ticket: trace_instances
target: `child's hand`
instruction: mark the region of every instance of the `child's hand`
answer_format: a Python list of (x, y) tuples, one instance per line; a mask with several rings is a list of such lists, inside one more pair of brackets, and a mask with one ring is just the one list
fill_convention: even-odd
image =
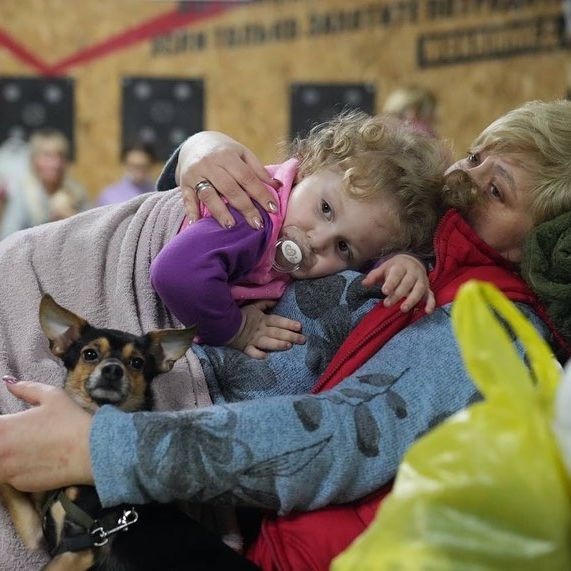
[(276, 304), (274, 302), (260, 301), (241, 308), (243, 319), (242, 327), (240, 331), (227, 345), (240, 350), (252, 358), (261, 359), (265, 358), (268, 351), (283, 351), (291, 348), (293, 344), (305, 344), (305, 337), (300, 333), (301, 323), (281, 316), (264, 313), (264, 310)]
[(385, 307), (390, 307), (400, 299), (406, 297), (401, 306), (402, 312), (407, 312), (423, 299), (426, 298), (425, 310), (428, 315), (433, 312), (436, 304), (434, 295), (430, 288), (426, 270), (422, 263), (414, 257), (406, 254), (399, 254), (392, 257), (373, 270), (364, 278), (362, 283), (366, 287), (382, 284), (381, 290), (386, 296), (384, 303)]

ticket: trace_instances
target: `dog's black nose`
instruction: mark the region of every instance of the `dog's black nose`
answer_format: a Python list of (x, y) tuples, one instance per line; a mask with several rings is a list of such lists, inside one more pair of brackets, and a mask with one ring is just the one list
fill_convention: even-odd
[(111, 363), (104, 366), (101, 370), (101, 374), (104, 379), (108, 381), (117, 381), (121, 379), (123, 375), (123, 369), (119, 365)]

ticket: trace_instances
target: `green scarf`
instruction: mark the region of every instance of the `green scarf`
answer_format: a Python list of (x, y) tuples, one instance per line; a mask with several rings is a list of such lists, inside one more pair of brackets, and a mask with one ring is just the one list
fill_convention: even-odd
[(534, 229), (524, 244), (523, 258), (521, 268), (522, 276), (544, 304), (550, 317), (559, 331), (566, 339), (571, 340), (571, 211), (552, 220), (545, 222)]

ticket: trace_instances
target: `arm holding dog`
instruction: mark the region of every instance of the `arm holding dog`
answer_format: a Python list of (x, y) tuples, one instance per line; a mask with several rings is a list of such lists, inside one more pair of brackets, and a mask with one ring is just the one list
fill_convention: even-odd
[(23, 381), (15, 384), (7, 384), (8, 389), (17, 397), (34, 406), (20, 413), (4, 415), (0, 416), (0, 480), (24, 491), (42, 491), (73, 484), (93, 484), (89, 447), (89, 435), (93, 417), (80, 407), (67, 395), (63, 389), (42, 384)]
[[(423, 319), (423, 328), (409, 327), (397, 335), (398, 342), (387, 345), (357, 371), (331, 391), (315, 395), (282, 397), (174, 413), (122, 413), (106, 405), (95, 414), (90, 434), (92, 471), (98, 492), (105, 506), (127, 501), (144, 502), (154, 499), (163, 502), (181, 498), (204, 502), (223, 495), (230, 501), (288, 512), (294, 509), (312, 509), (333, 503), (346, 502), (369, 493), (391, 478), (404, 451), (437, 420), (470, 403), (477, 393), (467, 377), (454, 342), (447, 311), (438, 311)], [(88, 482), (92, 472), (86, 458), (89, 419), (66, 412), (69, 405), (58, 392), (30, 391), (26, 385), (19, 393), (40, 403), (40, 412), (30, 422), (22, 418), (26, 413), (0, 419), (12, 431), (23, 430), (8, 451), (0, 422), (0, 458), (14, 453), (11, 471), (0, 466), (0, 477), (32, 490), (67, 483), (79, 478)], [(55, 412), (65, 425), (52, 434), (42, 434), (42, 429)], [(58, 447), (58, 439), (71, 456), (65, 465), (48, 450)], [(76, 422), (81, 428), (79, 434), (73, 427)], [(266, 429), (259, 432), (262, 421)]]
[[(230, 494), (233, 501), (287, 512), (293, 509), (311, 509), (360, 497), (378, 487), (392, 476), (401, 455), (418, 433), (426, 430), (428, 419), (467, 402), (474, 391), (469, 382), (451, 392), (449, 388), (433, 401), (441, 385), (448, 385), (450, 361), (442, 359), (442, 333), (436, 336), (440, 350), (434, 371), (438, 384), (425, 379), (419, 386), (418, 369), (402, 362), (394, 375), (394, 388), (408, 405), (408, 414), (394, 428), (395, 416), (386, 387), (363, 381), (378, 370), (379, 360), (373, 359), (334, 390), (320, 395), (275, 398), (175, 413), (119, 413), (113, 407), (103, 406), (94, 416), (90, 436), (93, 477), (102, 503), (110, 506), (124, 501), (145, 502), (154, 499), (163, 502), (178, 498), (206, 501), (222, 494)], [(39, 403), (41, 412), (31, 420), (13, 414), (10, 430), (22, 430), (10, 452), (16, 454), (11, 472), (0, 467), (0, 480), (9, 474), (12, 482), (27, 489), (39, 489), (69, 483), (75, 478), (89, 479), (90, 471), (85, 462), (86, 442), (76, 443), (74, 424), (86, 422), (71, 415), (69, 423), (63, 415), (69, 405), (59, 393), (23, 390), (19, 392)], [(52, 434), (37, 434), (55, 413), (66, 425)], [(65, 465), (47, 449), (60, 447), (70, 451), (69, 462)], [(362, 433), (357, 416), (369, 418)], [(258, 431), (262, 420), (271, 418), (263, 432)], [(374, 442), (376, 433), (383, 435), (377, 450)], [(415, 340), (423, 350), (416, 354), (426, 356), (425, 345)], [(36, 440), (29, 453), (26, 449), (28, 440)], [(0, 437), (0, 459), (6, 445)], [(423, 363), (423, 373), (434, 363)], [(162, 445), (171, 442), (166, 453)], [(85, 438), (85, 425), (79, 437)], [(75, 466), (75, 456), (82, 460)], [(34, 457), (40, 468), (33, 466)]]

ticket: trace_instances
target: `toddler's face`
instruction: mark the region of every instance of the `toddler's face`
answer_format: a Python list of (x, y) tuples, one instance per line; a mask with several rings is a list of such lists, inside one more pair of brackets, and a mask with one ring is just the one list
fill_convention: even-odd
[(359, 200), (350, 197), (342, 190), (342, 172), (336, 169), (322, 169), (304, 178), (292, 190), (283, 226), (295, 226), (304, 234), (306, 245), (310, 250), (315, 263), (308, 270), (302, 269), (292, 272), (293, 277), (300, 279), (314, 278), (329, 275), (349, 268), (358, 269), (395, 243), (399, 226), (396, 205), (389, 197), (378, 197), (373, 199)]

